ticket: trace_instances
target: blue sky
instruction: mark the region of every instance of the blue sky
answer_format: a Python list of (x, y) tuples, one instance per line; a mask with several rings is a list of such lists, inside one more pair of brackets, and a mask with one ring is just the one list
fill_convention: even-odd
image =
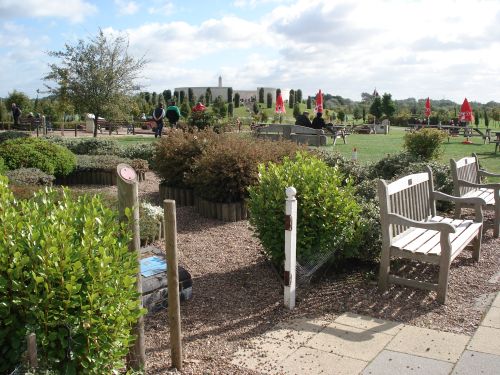
[(0, 98), (16, 89), (34, 97), (37, 89), (43, 90), (43, 78), (50, 60), (45, 51), (62, 50), (65, 43), (72, 44), (95, 35), (100, 27), (107, 33), (124, 33), (130, 40), (130, 53), (148, 58), (141, 83), (144, 90), (157, 92), (182, 86), (216, 86), (219, 74), (223, 77), (223, 85), (239, 89), (254, 89), (259, 86), (301, 89), (305, 95), (313, 95), (317, 90), (358, 100), (362, 92), (372, 92), (375, 86), (380, 93), (389, 92), (397, 99), (412, 97), (419, 98), (450, 99), (460, 103), (465, 96), (470, 100), (484, 102), (492, 100), (500, 102), (500, 0), (290, 0), (176, 1), (154, 0), (145, 1), (41, 0), (0, 0)]

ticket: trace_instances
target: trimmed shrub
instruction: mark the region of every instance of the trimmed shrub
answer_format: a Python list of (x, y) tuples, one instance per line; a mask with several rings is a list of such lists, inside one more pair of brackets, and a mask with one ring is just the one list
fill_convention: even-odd
[(194, 189), (196, 195), (206, 200), (214, 202), (229, 203), (242, 201), (248, 197), (247, 188), (258, 183), (258, 164), (269, 161), (278, 162), (287, 156), (293, 156), (300, 148), (294, 143), (287, 141), (246, 140), (234, 135), (227, 134), (219, 137), (216, 142), (207, 147), (204, 153), (194, 161), (192, 171), (187, 177), (188, 182)]
[(7, 141), (0, 144), (0, 156), (4, 159), (6, 164), (9, 169), (29, 168), (37, 168), (46, 173), (57, 176), (63, 176), (67, 175), (74, 169), (76, 161), (74, 154), (66, 148), (58, 145), (53, 144), (42, 139), (36, 138), (20, 138)]
[(412, 155), (427, 160), (437, 159), (442, 154), (442, 144), (447, 137), (445, 132), (439, 129), (425, 128), (418, 131), (406, 133), (404, 139), (404, 148)]
[(20, 138), (28, 138), (31, 136), (27, 133), (18, 131), (6, 131), (2, 133), (0, 133), (0, 143), (2, 143), (8, 140)]
[(286, 157), (282, 164), (269, 163), (259, 165), (259, 184), (249, 188), (250, 197), (249, 202), (250, 220), (267, 254), (274, 264), (281, 266), (284, 260), (284, 235), (283, 224), (285, 197), (285, 188), (291, 186), (297, 189), (298, 210), (297, 229), (297, 258), (299, 262), (307, 262), (322, 254), (333, 252), (332, 262), (357, 256), (353, 244), (356, 231), (356, 221), (360, 217), (361, 209), (354, 195), (354, 188), (350, 182), (345, 183), (343, 175), (335, 168), (330, 167), (323, 161), (313, 156), (299, 152), (294, 159)]
[(108, 139), (103, 139), (95, 138), (91, 137), (92, 138), (67, 139), (63, 139), (63, 144), (70, 150), (74, 153), (78, 155), (117, 155), (120, 151), (120, 147), (117, 141)]
[(116, 212), (105, 207), (99, 197), (82, 196), (77, 199), (69, 195), (67, 189), (60, 194), (53, 190), (41, 191), (29, 200), (16, 201), (7, 187), (7, 179), (0, 176), (0, 198), (2, 205), (0, 212), (0, 223), (5, 235), (0, 236), (0, 366), (0, 373), (10, 373), (20, 361), (25, 348), (24, 337), (31, 332), (37, 333), (38, 356), (41, 368), (50, 368), (59, 373), (107, 374), (116, 372), (124, 367), (124, 359), (134, 339), (130, 329), (143, 312), (140, 308), (135, 282), (138, 269), (136, 254), (127, 250), (131, 235), (124, 225), (119, 225)]
[(406, 170), (411, 163), (417, 162), (421, 161), (421, 159), (409, 153), (403, 152), (386, 156), (374, 164), (370, 165), (368, 173), (368, 177), (371, 179), (380, 178), (390, 180), (396, 176), (400, 175), (402, 171)]
[(338, 152), (336, 151), (332, 152), (322, 151), (324, 150), (319, 150), (314, 152), (328, 165), (332, 167), (337, 167), (341, 173), (345, 175), (350, 178), (355, 185), (359, 184), (368, 179), (369, 179), (369, 173), (368, 169), (357, 162), (357, 161), (348, 159)]
[(4, 161), (3, 158), (0, 157), (0, 174), (4, 174), (7, 170), (7, 166), (6, 166)]
[(77, 155), (77, 164), (74, 173), (78, 173), (80, 171), (88, 171), (92, 170), (101, 171), (111, 171), (116, 170), (117, 165), (121, 163), (125, 163), (130, 165), (137, 173), (144, 172), (148, 171), (149, 169), (147, 161), (138, 159), (132, 160), (113, 155)]
[(154, 151), (155, 149), (152, 144), (144, 143), (139, 143), (137, 144), (123, 146), (120, 148), (117, 155), (124, 158), (131, 159), (140, 159), (148, 161), (148, 163), (152, 164), (154, 157)]
[(189, 188), (191, 187), (184, 178), (189, 172), (190, 174), (195, 159), (200, 156), (210, 143), (215, 142), (217, 135), (208, 129), (207, 131), (192, 133), (177, 131), (170, 132), (153, 145), (155, 146), (152, 168), (167, 186), (183, 188)]
[(11, 184), (24, 185), (32, 185), (51, 186), (56, 177), (47, 174), (40, 170), (36, 168), (21, 168), (19, 169), (13, 170), (6, 173), (6, 177), (7, 176)]

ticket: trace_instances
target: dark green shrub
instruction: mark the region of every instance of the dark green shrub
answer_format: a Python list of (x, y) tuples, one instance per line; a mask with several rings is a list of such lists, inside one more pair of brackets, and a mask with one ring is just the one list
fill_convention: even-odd
[(259, 165), (259, 183), (249, 188), (250, 198), (248, 203), (250, 211), (250, 222), (254, 227), (266, 253), (277, 266), (281, 265), (284, 259), (284, 231), (283, 227), (285, 200), (285, 188), (291, 186), (297, 189), (298, 210), (297, 227), (297, 258), (299, 262), (307, 262), (320, 254), (333, 252), (332, 262), (353, 257), (357, 255), (352, 243), (355, 239), (356, 221), (360, 215), (361, 209), (354, 195), (354, 188), (350, 182), (345, 184), (344, 177), (337, 169), (327, 166), (325, 162), (313, 156), (301, 152), (293, 159), (286, 157), (282, 164), (271, 163)]
[(417, 162), (421, 160), (417, 157), (405, 152), (389, 155), (381, 159), (377, 162), (369, 166), (368, 177), (371, 179), (380, 178), (390, 180), (396, 176), (400, 175), (411, 163)]
[(11, 184), (24, 185), (34, 185), (51, 186), (56, 177), (49, 175), (38, 169), (34, 168), (21, 168), (10, 171), (9, 170), (6, 174)]
[(6, 141), (11, 139), (24, 138), (28, 138), (30, 137), (29, 133), (27, 133), (19, 131), (6, 131), (2, 133), (0, 133), (0, 143), (2, 143)]
[(37, 138), (19, 138), (7, 141), (0, 144), (0, 156), (4, 159), (6, 164), (9, 169), (29, 168), (37, 168), (46, 173), (57, 176), (63, 176), (67, 175), (74, 169), (76, 161), (74, 154), (66, 148), (49, 142), (45, 140)]
[(213, 144), (206, 148), (205, 152), (196, 159), (191, 172), (188, 176), (189, 184), (194, 188), (196, 195), (209, 201), (226, 203), (242, 201), (248, 196), (247, 188), (258, 183), (258, 164), (270, 161), (277, 162), (288, 156), (293, 156), (299, 148), (296, 144), (288, 141), (273, 142), (269, 141), (243, 139), (234, 135), (227, 134), (219, 137)]
[(159, 141), (154, 144), (155, 149), (153, 162), (151, 167), (162, 180), (166, 184), (173, 187), (181, 187), (183, 188), (190, 187), (185, 179), (186, 175), (191, 171), (195, 159), (201, 155), (208, 145), (215, 141), (217, 135), (213, 132), (209, 130), (193, 133), (178, 131), (173, 131), (162, 137)]
[(120, 151), (120, 147), (117, 141), (108, 139), (102, 139), (90, 137), (89, 138), (69, 139), (65, 139), (64, 142), (67, 148), (77, 155), (117, 155)]
[(131, 145), (122, 146), (118, 152), (118, 156), (129, 159), (140, 159), (148, 161), (151, 164), (153, 160), (155, 147), (153, 145), (148, 143), (139, 143)]
[(107, 209), (98, 197), (83, 196), (76, 199), (68, 195), (68, 190), (59, 195), (53, 190), (41, 191), (29, 200), (16, 201), (7, 187), (7, 179), (0, 176), (0, 199), (2, 206), (0, 213), (0, 226), (5, 234), (0, 237), (0, 363), (0, 373), (10, 373), (20, 361), (25, 348), (23, 338), (30, 332), (36, 333), (39, 359), (42, 368), (50, 368), (59, 373), (109, 374), (124, 368), (124, 358), (133, 342), (131, 328), (141, 314), (135, 283), (138, 267), (136, 255), (128, 250), (130, 234), (124, 226), (118, 224), (116, 211)]
[(425, 128), (418, 131), (406, 133), (404, 139), (404, 148), (412, 155), (427, 160), (437, 159), (442, 152), (442, 145), (447, 136), (445, 132), (441, 130), (432, 128)]
[(208, 110), (198, 111), (191, 112), (191, 116), (189, 117), (188, 122), (189, 126), (197, 128), (198, 130), (202, 130), (207, 129), (211, 127), (215, 124), (216, 120), (216, 116), (213, 112)]
[(360, 164), (357, 161), (348, 159), (338, 152), (329, 152), (320, 150), (316, 152), (321, 159), (325, 161), (326, 164), (332, 167), (337, 167), (341, 173), (350, 178), (355, 185), (359, 184), (368, 179), (369, 177), (369, 170), (365, 167)]
[(129, 164), (133, 168), (138, 172), (145, 172), (149, 170), (147, 161), (138, 159), (132, 160), (113, 155), (77, 155), (77, 164), (74, 173), (78, 173), (80, 171), (89, 171), (93, 170), (98, 171), (112, 171), (116, 170), (117, 165), (121, 163)]

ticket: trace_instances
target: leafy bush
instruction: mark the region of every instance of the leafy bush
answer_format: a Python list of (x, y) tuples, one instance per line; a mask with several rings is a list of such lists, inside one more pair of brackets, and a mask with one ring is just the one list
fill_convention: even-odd
[(332, 167), (337, 167), (341, 173), (350, 178), (355, 185), (359, 184), (368, 179), (369, 177), (369, 173), (368, 169), (360, 164), (356, 160), (351, 160), (347, 158), (338, 152), (330, 152), (319, 150), (321, 151), (316, 151), (317, 155), (328, 165)]
[(136, 170), (136, 172), (145, 172), (149, 169), (147, 161), (143, 160), (131, 160), (117, 156), (113, 155), (77, 155), (77, 164), (75, 169), (75, 173), (78, 173), (80, 171), (88, 171), (92, 170), (101, 171), (112, 171), (116, 170), (117, 164), (124, 163), (128, 164)]
[(24, 138), (29, 138), (30, 136), (29, 134), (24, 132), (18, 131), (6, 131), (2, 133), (0, 133), (0, 143), (2, 143), (6, 141), (11, 139)]
[(207, 129), (213, 126), (216, 120), (215, 114), (210, 111), (206, 110), (204, 111), (197, 111), (191, 112), (191, 115), (188, 120), (188, 124), (192, 127), (202, 130)]
[(439, 129), (425, 128), (418, 131), (407, 133), (404, 138), (404, 148), (412, 155), (427, 160), (437, 159), (442, 152), (442, 144), (446, 137), (446, 133)]
[(370, 165), (368, 173), (368, 177), (371, 179), (380, 178), (390, 180), (396, 176), (400, 175), (402, 171), (406, 170), (411, 163), (417, 162), (421, 160), (421, 159), (415, 156), (405, 152), (402, 152), (386, 156), (374, 164)]
[(90, 137), (91, 138), (79, 138), (75, 139), (57, 138), (52, 138), (53, 142), (57, 143), (61, 143), (74, 153), (78, 155), (117, 155), (120, 151), (120, 147), (117, 141), (109, 139), (102, 139)]
[(40, 170), (36, 168), (20, 168), (7, 172), (6, 176), (9, 178), (10, 183), (20, 185), (34, 185), (51, 186), (56, 177), (47, 174)]
[(0, 157), (0, 174), (4, 174), (7, 170), (7, 168), (3, 159), (3, 158)]
[(258, 183), (258, 164), (269, 161), (278, 162), (286, 156), (293, 156), (299, 148), (296, 144), (288, 141), (279, 141), (275, 142), (260, 140), (246, 140), (234, 135), (225, 134), (218, 137), (217, 141), (208, 146), (201, 156), (195, 159), (192, 171), (187, 177), (188, 182), (194, 188), (196, 195), (209, 201), (226, 203), (242, 201), (248, 196), (247, 188)]
[(123, 360), (133, 342), (131, 328), (141, 314), (135, 283), (138, 267), (136, 255), (128, 250), (130, 235), (125, 226), (118, 224), (116, 212), (105, 208), (98, 197), (83, 196), (75, 199), (65, 191), (60, 195), (51, 189), (37, 193), (32, 199), (16, 201), (7, 187), (7, 179), (0, 176), (0, 198), (2, 202), (0, 213), (0, 222), (4, 235), (0, 236), (0, 360), (0, 373), (9, 373), (18, 364), (25, 349), (23, 339), (27, 333), (33, 332), (37, 335), (38, 355), (42, 368), (50, 368), (59, 373), (109, 374), (123, 367)]
[(184, 177), (191, 171), (195, 159), (201, 155), (208, 145), (215, 141), (217, 135), (208, 129), (207, 131), (192, 133), (177, 131), (170, 132), (153, 145), (155, 148), (152, 168), (165, 183), (170, 186), (183, 188), (190, 187)]
[(28, 168), (37, 168), (51, 175), (62, 176), (68, 175), (74, 168), (76, 162), (75, 155), (65, 147), (59, 146), (38, 138), (19, 138), (7, 141), (0, 144), (0, 156), (4, 159), (6, 164), (9, 169)]
[(146, 143), (139, 143), (137, 144), (122, 146), (119, 151), (117, 155), (125, 158), (132, 159), (140, 159), (148, 161), (151, 165), (154, 157), (154, 149), (153, 145)]
[(307, 262), (320, 254), (333, 252), (333, 261), (357, 256), (352, 243), (355, 239), (356, 221), (360, 215), (361, 209), (354, 196), (354, 188), (350, 182), (345, 183), (343, 175), (336, 168), (328, 167), (326, 163), (315, 157), (304, 153), (298, 153), (294, 159), (286, 157), (282, 164), (271, 163), (259, 165), (259, 184), (249, 188), (250, 197), (249, 201), (250, 221), (254, 227), (266, 253), (275, 264), (281, 265), (284, 260), (284, 237), (283, 222), (285, 199), (285, 187), (292, 186), (297, 189), (298, 210), (297, 229), (297, 258), (299, 262)]

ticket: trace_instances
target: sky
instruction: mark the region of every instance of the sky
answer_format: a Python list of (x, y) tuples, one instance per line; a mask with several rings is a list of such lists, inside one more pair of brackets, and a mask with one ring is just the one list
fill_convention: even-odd
[(5, 97), (15, 89), (33, 97), (45, 88), (43, 78), (48, 71), (48, 64), (53, 61), (46, 51), (60, 51), (82, 39), (87, 41), (98, 33), (99, 28), (112, 35), (123, 34), (129, 39), (129, 53), (138, 58), (144, 57), (148, 60), (139, 83), (143, 91), (158, 92), (177, 87), (216, 86), (221, 75), (223, 85), (243, 90), (254, 90), (261, 86), (288, 89), (301, 89), (304, 96), (314, 95), (320, 88), (323, 92), (359, 101), (363, 92), (391, 93), (394, 99), (418, 98), (447, 99), (462, 103), (464, 97), (477, 102), (500, 101), (500, 0), (238, 0), (170, 1), (160, 0), (138, 1), (116, 0), (104, 1), (82, 0), (0, 0), (0, 97)]

